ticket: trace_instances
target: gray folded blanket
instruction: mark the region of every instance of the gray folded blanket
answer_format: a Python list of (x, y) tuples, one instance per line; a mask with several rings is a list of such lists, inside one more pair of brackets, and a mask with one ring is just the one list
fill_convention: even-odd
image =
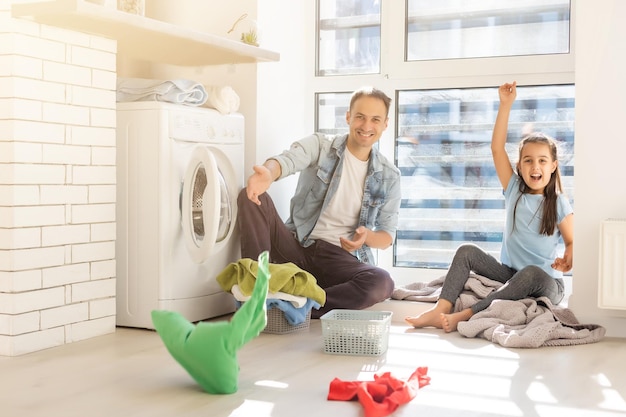
[(516, 301), (506, 300), (494, 300), (488, 308), (472, 316), (469, 321), (458, 323), (458, 332), (467, 337), (482, 337), (488, 340), (506, 347), (529, 348), (534, 348), (542, 346), (565, 346), (592, 343), (600, 341), (605, 336), (605, 328), (599, 325), (591, 324), (581, 324), (570, 309), (553, 305), (547, 297), (541, 297), (536, 299), (528, 298)]
[[(454, 311), (460, 311), (474, 304), (502, 286), (503, 284), (499, 282), (470, 272), (470, 275), (464, 286), (464, 290), (456, 301)], [(436, 302), (440, 294), (446, 276), (444, 275), (430, 282), (416, 282), (400, 287), (396, 287), (392, 293), (391, 299), (400, 300), (430, 302)]]
[[(457, 329), (462, 336), (469, 337), (480, 337), (506, 347), (529, 348), (544, 346), (562, 346), (592, 343), (600, 341), (605, 335), (605, 328), (595, 324), (581, 324), (570, 309), (553, 305), (547, 297), (529, 298), (515, 301), (507, 300), (494, 300), (488, 308), (472, 316), (469, 321), (460, 322)], [(467, 308), (497, 289), (504, 284), (471, 273), (464, 290), (455, 303), (454, 312)], [(392, 299), (429, 302), (436, 302), (446, 275), (430, 282), (418, 282), (396, 288), (392, 294)]]

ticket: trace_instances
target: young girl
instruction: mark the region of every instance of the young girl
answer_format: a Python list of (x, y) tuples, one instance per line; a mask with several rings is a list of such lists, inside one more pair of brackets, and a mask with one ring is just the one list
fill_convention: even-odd
[[(434, 307), (417, 316), (405, 318), (406, 322), (416, 328), (429, 327), (441, 328), (448, 332), (455, 331), (459, 322), (469, 320), (472, 315), (487, 308), (494, 299), (518, 300), (523, 298), (547, 296), (553, 304), (558, 304), (564, 297), (563, 273), (572, 269), (573, 253), (573, 210), (562, 190), (555, 141), (541, 133), (531, 133), (523, 138), (519, 147), (519, 161), (514, 172), (505, 149), (510, 110), (516, 97), (516, 82), (503, 84), (499, 89), (500, 105), (493, 131), (491, 148), (497, 175), (504, 189), (506, 216), (500, 262), (480, 248), (472, 244), (464, 244), (458, 248), (445, 279), (440, 297)], [(458, 312), (453, 312), (454, 305), (468, 278), (470, 271), (505, 284), (471, 307)], [(565, 245), (563, 257), (557, 257), (557, 244), (561, 236)]]

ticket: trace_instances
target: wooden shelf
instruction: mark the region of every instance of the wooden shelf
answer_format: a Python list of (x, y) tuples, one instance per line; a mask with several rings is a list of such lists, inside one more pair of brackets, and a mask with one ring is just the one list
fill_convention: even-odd
[(39, 23), (118, 40), (118, 55), (147, 61), (186, 66), (198, 66), (224, 64), (251, 63), (278, 61), (280, 57), (278, 53), (216, 35), (190, 30), (165, 22), (112, 9), (82, 0), (54, 0), (11, 4), (12, 17), (29, 19)]

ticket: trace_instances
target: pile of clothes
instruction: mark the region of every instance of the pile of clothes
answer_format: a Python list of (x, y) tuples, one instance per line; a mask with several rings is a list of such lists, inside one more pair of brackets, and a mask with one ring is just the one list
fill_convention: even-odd
[[(326, 302), (326, 292), (318, 285), (314, 276), (292, 263), (284, 264), (269, 264), (270, 279), (268, 292), (266, 301), (267, 309), (276, 308), (280, 309), (289, 324), (296, 326), (305, 322), (312, 308), (319, 309)], [(239, 306), (250, 298), (257, 277), (258, 263), (250, 258), (243, 258), (238, 261), (230, 264), (215, 278), (224, 291), (232, 293)]]

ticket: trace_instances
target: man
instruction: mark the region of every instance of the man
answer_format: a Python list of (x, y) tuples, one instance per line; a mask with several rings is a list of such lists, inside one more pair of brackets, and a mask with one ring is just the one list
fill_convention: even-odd
[[(270, 251), (270, 263), (291, 262), (314, 276), (319, 284), (326, 292), (326, 303), (321, 309), (311, 311), (314, 319), (335, 308), (363, 309), (390, 297), (395, 285), (388, 272), (375, 266), (370, 248), (383, 249), (390, 247), (395, 237), (401, 196), (399, 170), (374, 148), (388, 124), (388, 115), (391, 99), (378, 89), (367, 87), (353, 92), (346, 118), (350, 133), (331, 137), (320, 134), (314, 134), (293, 143), (290, 149), (265, 161), (263, 165), (254, 166), (254, 171), (238, 198), (238, 219), (241, 231), (242, 257), (256, 259), (263, 250)], [(297, 189), (291, 200), (289, 219), (284, 224), (266, 192), (274, 181), (299, 172)]]

